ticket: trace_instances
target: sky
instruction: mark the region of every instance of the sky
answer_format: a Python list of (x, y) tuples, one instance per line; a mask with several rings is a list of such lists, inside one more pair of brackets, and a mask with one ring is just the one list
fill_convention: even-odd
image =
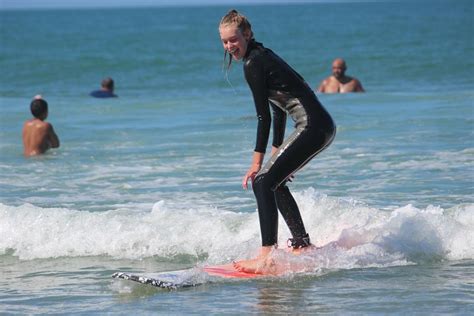
[(0, 9), (17, 9), (40, 8), (76, 8), (97, 7), (101, 7), (152, 6), (188, 5), (219, 4), (219, 5), (232, 4), (237, 5), (247, 3), (283, 3), (306, 2), (325, 2), (320, 0), (301, 0), (297, 1), (287, 0), (0, 0)]

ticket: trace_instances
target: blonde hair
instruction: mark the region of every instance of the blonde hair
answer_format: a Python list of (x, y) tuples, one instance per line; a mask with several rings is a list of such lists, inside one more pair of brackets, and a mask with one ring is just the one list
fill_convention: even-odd
[(220, 22), (219, 26), (231, 24), (236, 24), (239, 29), (242, 33), (243, 34), (247, 32), (250, 32), (250, 38), (253, 39), (253, 34), (249, 20), (243, 15), (238, 12), (237, 10), (233, 9), (232, 9), (224, 16), (222, 18)]
[[(235, 24), (242, 34), (250, 34), (250, 40), (254, 40), (254, 35), (249, 20), (245, 16), (241, 14), (236, 10), (232, 8), (227, 14), (223, 16), (219, 24), (219, 26)], [(229, 60), (227, 65), (227, 69), (231, 68), (230, 67), (232, 62), (232, 58), (229, 53)], [(224, 54), (224, 66), (225, 64), (228, 53), (225, 49)]]

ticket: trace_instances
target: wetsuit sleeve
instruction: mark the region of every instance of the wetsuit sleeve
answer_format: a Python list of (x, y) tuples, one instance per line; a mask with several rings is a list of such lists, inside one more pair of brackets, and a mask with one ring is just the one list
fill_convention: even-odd
[(256, 110), (258, 122), (257, 125), (257, 132), (255, 150), (256, 152), (265, 153), (268, 142), (269, 134), (271, 123), (271, 119), (266, 83), (266, 78), (264, 70), (263, 63), (259, 62), (258, 58), (246, 60), (244, 67), (244, 72), (246, 80), (252, 92)]
[(286, 125), (286, 120), (287, 114), (280, 108), (274, 104), (270, 102), (271, 107), (272, 105), (273, 115), (273, 141), (272, 146), (277, 147), (278, 147), (283, 143)]

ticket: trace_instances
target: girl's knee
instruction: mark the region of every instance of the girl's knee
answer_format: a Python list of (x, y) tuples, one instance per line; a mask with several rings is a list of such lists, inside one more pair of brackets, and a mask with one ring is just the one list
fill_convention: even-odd
[(255, 178), (252, 187), (255, 194), (256, 195), (261, 194), (266, 192), (270, 192), (274, 191), (272, 188), (272, 182), (271, 182), (269, 177), (267, 177), (267, 174), (261, 174)]
[(262, 173), (262, 175), (258, 175), (254, 180), (252, 184), (252, 187), (255, 194), (264, 190), (266, 185), (265, 177)]

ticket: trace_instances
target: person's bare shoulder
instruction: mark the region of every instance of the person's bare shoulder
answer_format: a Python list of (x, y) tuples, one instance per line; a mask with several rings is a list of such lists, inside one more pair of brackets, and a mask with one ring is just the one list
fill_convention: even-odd
[(354, 91), (357, 92), (365, 92), (365, 91), (361, 83), (357, 78), (353, 78), (354, 86)]
[(38, 121), (36, 122), (34, 127), (40, 131), (44, 131), (49, 132), (51, 128), (51, 124), (47, 122), (43, 121)]
[(331, 76), (328, 77), (322, 80), (319, 86), (316, 90), (318, 92), (324, 93), (327, 86), (330, 82), (331, 78)]
[(37, 139), (42, 139), (43, 137), (47, 137), (47, 135), (52, 133), (52, 126), (50, 123), (38, 120), (31, 120), (25, 122), (23, 130), (23, 134), (26, 135), (26, 134), (31, 135)]
[(43, 126), (42, 124), (39, 124), (38, 120), (34, 119), (29, 120), (25, 121), (23, 128), (24, 131), (29, 131), (38, 130), (44, 127)]
[(27, 120), (24, 122), (24, 126), (25, 128), (29, 127), (32, 127), (34, 125), (34, 121), (36, 120), (32, 119), (29, 119), (31, 120)]
[(335, 93), (339, 92), (339, 88), (340, 84), (337, 79), (333, 76), (332, 75), (323, 80), (319, 92), (324, 93)]

